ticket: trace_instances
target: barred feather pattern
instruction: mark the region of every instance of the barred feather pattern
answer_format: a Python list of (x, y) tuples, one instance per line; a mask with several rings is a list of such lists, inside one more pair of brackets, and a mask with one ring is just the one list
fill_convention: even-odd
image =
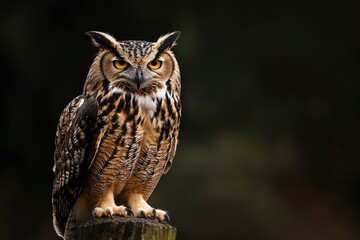
[[(156, 111), (150, 116), (147, 109), (139, 104), (138, 96), (129, 93), (113, 91), (104, 87), (97, 98), (99, 104), (98, 125), (101, 130), (104, 134), (99, 145), (99, 150), (96, 158), (92, 166), (89, 178), (89, 182), (97, 182), (96, 186), (92, 185), (85, 190), (90, 197), (95, 196), (98, 198), (100, 192), (103, 196), (109, 187), (114, 186), (115, 190), (115, 195), (121, 199), (121, 194), (124, 195), (128, 191), (134, 190), (142, 192), (146, 200), (149, 197), (163, 173), (167, 172), (174, 156), (178, 135), (181, 112), (180, 102), (175, 100), (170, 91), (166, 91), (165, 99), (157, 98), (153, 97), (156, 103)], [(96, 202), (98, 200), (93, 198), (92, 202)], [(117, 204), (124, 204), (124, 202), (120, 202)]]

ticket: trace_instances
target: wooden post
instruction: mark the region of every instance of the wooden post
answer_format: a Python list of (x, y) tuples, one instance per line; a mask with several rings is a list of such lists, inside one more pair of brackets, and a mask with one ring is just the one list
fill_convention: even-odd
[(106, 240), (110, 239), (115, 240), (176, 240), (176, 229), (170, 225), (153, 219), (147, 219), (131, 217), (116, 217), (116, 215), (113, 219), (105, 218), (96, 219), (87, 221), (83, 223), (78, 227), (77, 234), (77, 240)]

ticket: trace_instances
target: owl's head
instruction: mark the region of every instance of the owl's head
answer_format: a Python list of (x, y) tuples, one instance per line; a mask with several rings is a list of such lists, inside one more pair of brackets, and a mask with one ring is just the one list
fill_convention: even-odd
[(174, 55), (171, 50), (180, 35), (180, 32), (173, 32), (160, 37), (156, 42), (151, 42), (132, 40), (118, 41), (110, 35), (105, 33), (93, 31), (86, 33), (91, 39), (94, 46), (100, 49), (90, 69), (84, 88), (84, 93), (90, 93), (99, 90), (104, 84), (113, 89), (126, 92), (130, 92), (141, 95), (150, 94), (161, 89), (165, 88), (169, 81), (174, 81), (176, 85), (180, 85), (179, 67)]

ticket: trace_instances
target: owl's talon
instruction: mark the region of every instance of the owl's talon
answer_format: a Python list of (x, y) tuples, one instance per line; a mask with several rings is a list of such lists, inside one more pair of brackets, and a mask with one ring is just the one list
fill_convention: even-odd
[(126, 207), (125, 210), (127, 212), (127, 216), (132, 216), (133, 218), (134, 214), (131, 210), (131, 209)]
[(93, 209), (92, 214), (93, 219), (100, 218), (104, 216), (105, 214), (104, 215), (104, 210), (101, 208), (97, 207)]
[(95, 220), (97, 215), (97, 210), (95, 207), (92, 212), (92, 216), (93, 220)]
[(170, 218), (168, 214), (166, 212), (164, 216), (165, 219), (162, 221), (169, 222), (170, 222)]
[(154, 219), (158, 218), (157, 217), (157, 214), (156, 209), (154, 209), (152, 210), (153, 218)]
[(112, 208), (108, 207), (105, 209), (105, 212), (106, 216), (111, 217), (109, 218), (113, 219), (113, 212)]
[(139, 216), (142, 218), (148, 219), (147, 218), (147, 217), (144, 211), (141, 211)]

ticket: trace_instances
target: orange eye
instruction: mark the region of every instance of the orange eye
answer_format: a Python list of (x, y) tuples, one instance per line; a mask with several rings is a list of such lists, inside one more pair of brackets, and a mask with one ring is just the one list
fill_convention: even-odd
[(123, 70), (127, 68), (128, 67), (128, 63), (126, 61), (122, 60), (114, 60), (113, 63), (114, 67), (120, 70)]
[(156, 70), (160, 68), (162, 64), (163, 63), (159, 60), (153, 60), (155, 61), (151, 61), (148, 65), (149, 68), (153, 70)]

